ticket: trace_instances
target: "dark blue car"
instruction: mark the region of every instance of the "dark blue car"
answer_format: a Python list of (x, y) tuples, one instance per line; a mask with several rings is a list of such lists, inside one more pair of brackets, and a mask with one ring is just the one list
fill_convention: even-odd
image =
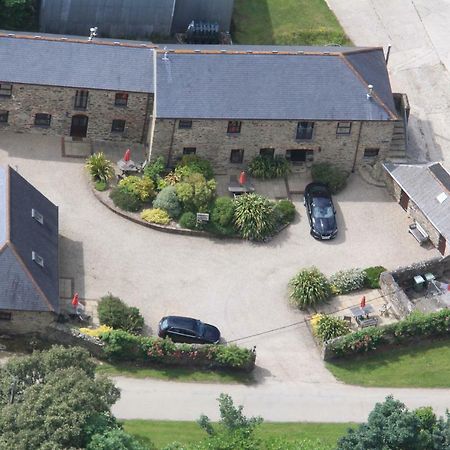
[(331, 194), (326, 184), (316, 182), (306, 185), (304, 196), (304, 203), (306, 208), (311, 230), (311, 235), (315, 238), (321, 240), (329, 240), (335, 238), (338, 232), (336, 218), (336, 211), (333, 204)]
[(217, 344), (220, 340), (220, 331), (214, 326), (189, 317), (175, 316), (167, 316), (160, 319), (159, 326), (158, 335), (163, 338), (168, 337), (175, 342), (204, 344)]

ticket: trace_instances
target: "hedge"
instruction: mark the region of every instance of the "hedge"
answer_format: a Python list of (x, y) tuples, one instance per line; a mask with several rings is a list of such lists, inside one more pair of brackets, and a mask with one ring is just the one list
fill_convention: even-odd
[(106, 357), (113, 361), (134, 361), (144, 364), (157, 363), (167, 365), (175, 365), (213, 369), (221, 369), (240, 370), (250, 372), (255, 367), (255, 354), (252, 350), (234, 345), (210, 345), (176, 344), (167, 338), (137, 336), (122, 330), (112, 330), (101, 334), (100, 338), (104, 344), (103, 350)]
[(327, 359), (351, 356), (358, 353), (373, 351), (377, 349), (381, 346), (396, 344), (397, 345), (405, 345), (416, 339), (423, 338), (436, 338), (450, 336), (450, 309), (444, 309), (434, 313), (426, 314), (415, 312), (402, 321), (395, 323), (379, 327), (371, 327), (337, 338), (329, 343), (325, 346)]

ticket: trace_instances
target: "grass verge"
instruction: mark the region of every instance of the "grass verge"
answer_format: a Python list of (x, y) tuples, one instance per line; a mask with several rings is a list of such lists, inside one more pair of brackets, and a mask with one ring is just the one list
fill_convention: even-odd
[[(143, 443), (153, 442), (158, 449), (172, 442), (177, 441), (187, 444), (196, 442), (206, 437), (206, 433), (195, 422), (136, 420), (127, 420), (123, 422), (125, 431), (133, 435)], [(291, 440), (307, 439), (314, 440), (319, 440), (325, 445), (331, 448), (335, 448), (338, 438), (344, 435), (349, 427), (355, 426), (355, 424), (349, 423), (336, 424), (332, 423), (264, 423), (258, 429), (258, 435), (265, 438), (287, 437)]]
[(327, 367), (336, 378), (348, 384), (378, 387), (406, 387), (439, 388), (450, 387), (450, 340), (423, 343), (407, 348), (399, 348), (379, 353), (359, 356), (350, 360), (343, 360), (327, 363)]
[(232, 34), (234, 43), (239, 44), (270, 44), (293, 45), (316, 45), (335, 44), (348, 45), (350, 42), (334, 14), (329, 8), (325, 0), (235, 0)]
[(191, 382), (212, 383), (231, 383), (252, 384), (255, 382), (252, 374), (237, 372), (215, 371), (203, 371), (184, 368), (165, 368), (143, 367), (128, 363), (112, 364), (102, 362), (97, 365), (96, 373), (111, 376), (121, 376), (137, 378), (151, 378), (169, 381)]

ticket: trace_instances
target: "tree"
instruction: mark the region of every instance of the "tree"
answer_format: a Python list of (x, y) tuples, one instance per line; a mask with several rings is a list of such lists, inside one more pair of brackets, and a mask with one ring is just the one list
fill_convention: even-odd
[(347, 435), (341, 438), (338, 443), (337, 450), (414, 450), (446, 450), (450, 448), (449, 417), (437, 419), (431, 408), (419, 408), (410, 412), (403, 403), (390, 396), (382, 403), (377, 403), (374, 409), (370, 414), (367, 423), (361, 425), (356, 429), (350, 429)]

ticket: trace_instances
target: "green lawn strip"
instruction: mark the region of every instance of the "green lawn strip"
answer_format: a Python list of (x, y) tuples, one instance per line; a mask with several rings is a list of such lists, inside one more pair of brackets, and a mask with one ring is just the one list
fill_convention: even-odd
[(302, 45), (323, 45), (329, 43), (350, 44), (337, 19), (324, 0), (236, 0), (233, 15), (233, 42), (237, 44), (279, 44)]
[(252, 374), (237, 372), (197, 370), (193, 369), (176, 367), (160, 368), (143, 367), (137, 366), (131, 363), (111, 364), (102, 362), (98, 365), (96, 370), (97, 374), (101, 374), (109, 376), (121, 376), (137, 378), (151, 378), (170, 381), (191, 382), (216, 383), (234, 383), (251, 384), (255, 382)]
[[(159, 448), (176, 441), (186, 444), (193, 443), (206, 437), (206, 433), (202, 430), (196, 422), (172, 421), (130, 420), (123, 421), (125, 431), (133, 435), (143, 443), (151, 441)], [(293, 440), (307, 439), (312, 440), (319, 440), (324, 444), (334, 448), (339, 437), (343, 436), (349, 427), (353, 427), (357, 425), (350, 423), (263, 423), (259, 428), (258, 435), (264, 438), (284, 437)]]
[(399, 348), (379, 353), (358, 356), (352, 359), (329, 362), (327, 367), (337, 379), (349, 384), (379, 387), (418, 387), (427, 388), (450, 387), (450, 341), (442, 341), (426, 342), (406, 348)]

